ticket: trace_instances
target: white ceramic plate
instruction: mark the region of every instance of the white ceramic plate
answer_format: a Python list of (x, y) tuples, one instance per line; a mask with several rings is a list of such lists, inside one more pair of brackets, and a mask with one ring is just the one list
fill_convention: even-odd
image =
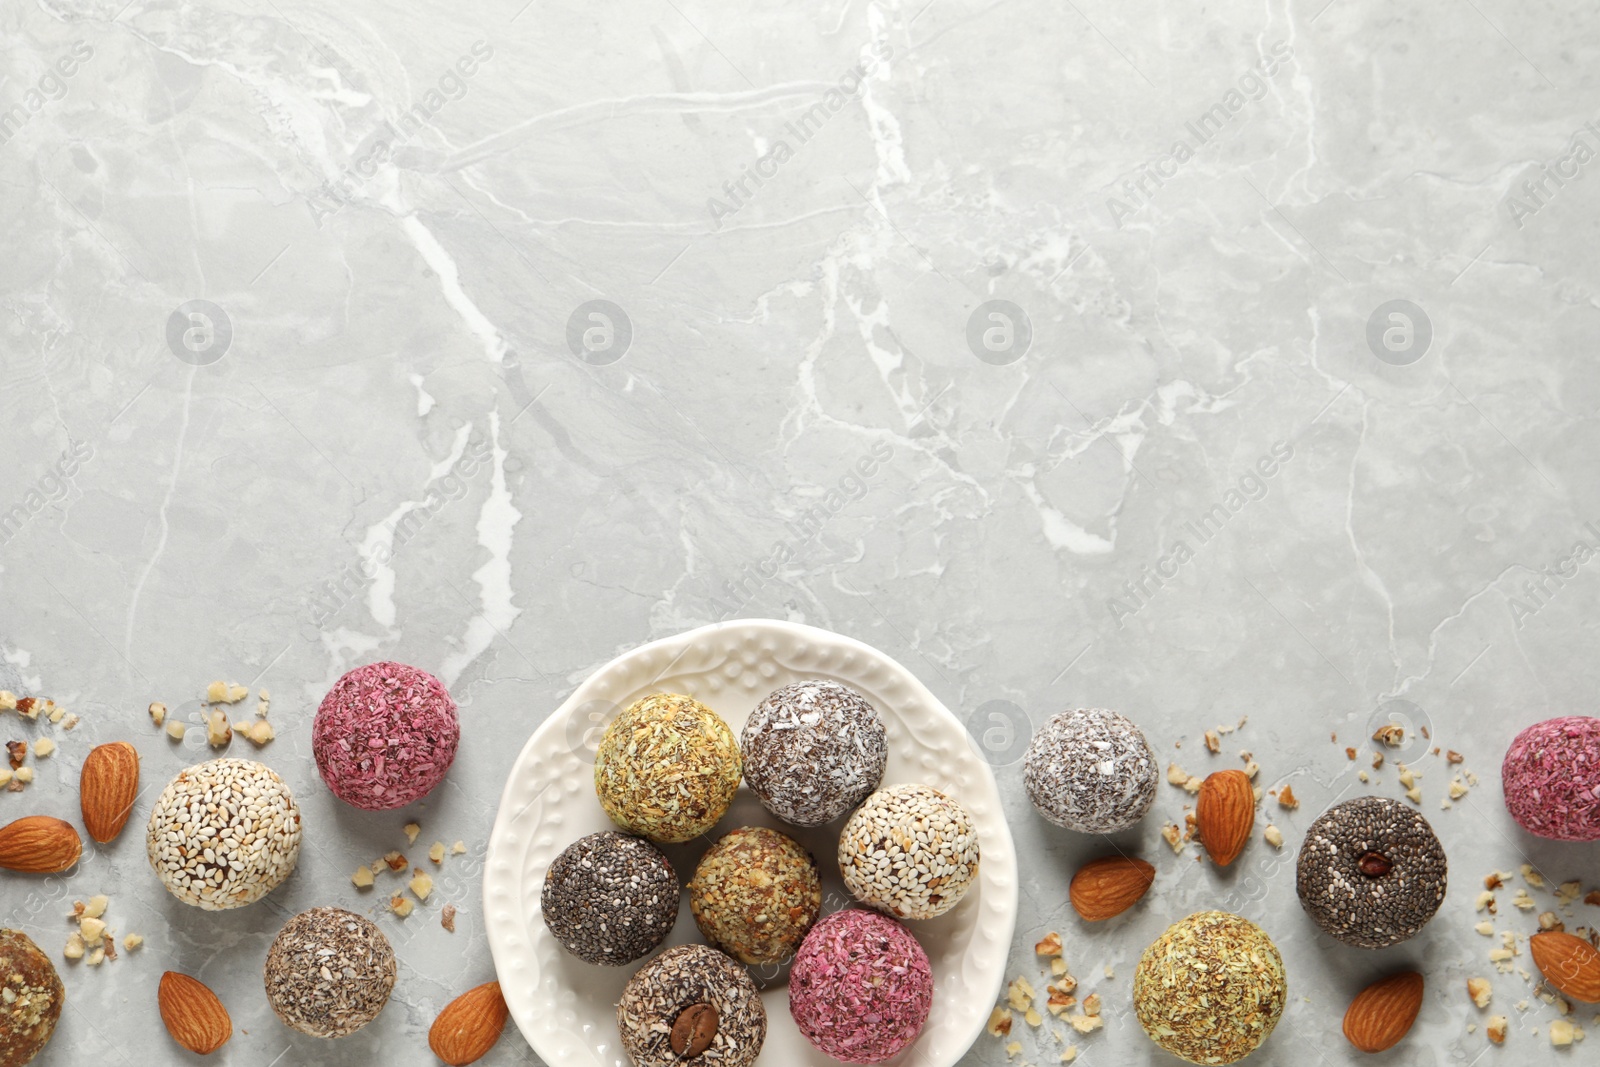
[[(594, 749), (605, 724), (622, 708), (651, 692), (677, 692), (700, 699), (725, 719), (737, 736), (753, 707), (773, 689), (798, 679), (825, 678), (848, 684), (867, 696), (886, 722), (890, 752), (884, 785), (921, 781), (949, 793), (968, 809), (980, 833), (981, 860), (978, 882), (958, 906), (937, 919), (908, 924), (929, 956), (935, 980), (934, 1009), (918, 1042), (892, 1062), (942, 1067), (956, 1063), (977, 1039), (1001, 990), (1017, 912), (1016, 857), (992, 771), (975, 749), (961, 723), (905, 668), (862, 642), (810, 627), (771, 620), (736, 620), (691, 631), (637, 648), (600, 668), (532, 735), (512, 769), (489, 842), (484, 888), (485, 913), (496, 970), (513, 1019), (539, 1056), (558, 1067), (631, 1067), (618, 1038), (614, 1009), (624, 984), (644, 961), (620, 967), (591, 966), (566, 953), (543, 924), (539, 902), (546, 869), (557, 855), (576, 838), (614, 827), (602, 812), (593, 788)], [(842, 821), (810, 831), (784, 826), (742, 786), (733, 807), (706, 839), (665, 849), (685, 886), (710, 841), (739, 825), (767, 825), (792, 835), (815, 854), (824, 877), (825, 913), (849, 902), (838, 875), (836, 844)], [(759, 1064), (833, 1067), (837, 1062), (810, 1047), (790, 1017), (783, 973), (754, 973), (762, 988), (770, 1026)], [(684, 892), (679, 918), (667, 945), (701, 941)]]

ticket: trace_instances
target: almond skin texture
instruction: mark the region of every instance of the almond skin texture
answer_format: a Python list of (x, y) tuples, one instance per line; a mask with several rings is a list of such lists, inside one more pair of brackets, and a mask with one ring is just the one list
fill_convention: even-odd
[(1361, 991), (1350, 1004), (1343, 1021), (1343, 1032), (1351, 1044), (1360, 1051), (1371, 1053), (1381, 1052), (1396, 1045), (1411, 1028), (1421, 1008), (1424, 991), (1424, 977), (1418, 972), (1401, 972), (1379, 980)]
[(1547, 983), (1568, 998), (1589, 1003), (1600, 1002), (1600, 952), (1586, 939), (1565, 932), (1550, 931), (1534, 934), (1530, 939), (1530, 952)]
[(56, 873), (68, 870), (78, 862), (82, 852), (82, 841), (76, 830), (68, 822), (48, 816), (27, 816), (0, 828), (0, 868), (29, 873)]
[(463, 1067), (476, 1061), (488, 1052), (498, 1041), (508, 1017), (508, 1009), (498, 982), (490, 982), (471, 989), (454, 1000), (440, 1013), (429, 1031), (429, 1046), (437, 1057), (451, 1067)]
[(162, 975), (158, 990), (158, 1004), (162, 1019), (169, 1033), (178, 1044), (199, 1055), (210, 1054), (229, 1040), (232, 1032), (231, 1020), (226, 1009), (212, 991), (197, 979), (169, 970)]
[(92, 750), (84, 761), (80, 781), (81, 807), (84, 825), (90, 836), (98, 843), (108, 843), (118, 836), (129, 818), (138, 790), (140, 764), (137, 751), (128, 742), (115, 742), (99, 746)]
[(1069, 901), (1085, 921), (1102, 921), (1122, 913), (1140, 900), (1153, 884), (1155, 868), (1145, 860), (1117, 855), (1091, 861), (1076, 872), (1069, 885)]
[(1196, 828), (1209, 857), (1220, 866), (1227, 866), (1233, 862), (1250, 838), (1254, 820), (1255, 802), (1253, 787), (1248, 776), (1242, 770), (1223, 770), (1211, 774), (1201, 783), (1196, 804)]

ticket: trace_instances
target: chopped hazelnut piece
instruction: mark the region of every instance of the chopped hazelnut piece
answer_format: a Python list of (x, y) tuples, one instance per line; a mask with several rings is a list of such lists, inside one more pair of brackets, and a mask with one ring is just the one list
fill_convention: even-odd
[(458, 840), (452, 847), (451, 852), (456, 855), (465, 854), (467, 849), (463, 841)]
[(148, 712), (154, 724), (159, 727), (164, 724), (167, 714), (167, 708), (164, 703), (156, 702), (151, 702), (148, 707)]
[(1059, 977), (1067, 973), (1067, 965), (1065, 960), (1058, 955), (1050, 961), (1050, 969), (1052, 976)]
[(1035, 944), (1035, 955), (1046, 956), (1058, 956), (1062, 951), (1062, 943), (1059, 933), (1053, 931), (1048, 933)]
[(56, 748), (54, 741), (47, 737), (37, 739), (34, 743), (33, 750), (36, 758), (46, 758), (55, 752)]
[(1004, 1007), (996, 1006), (992, 1011), (986, 1026), (986, 1031), (997, 1038), (1009, 1034), (1012, 1026), (1013, 1017), (1011, 1012)]
[(1377, 741), (1391, 748), (1398, 747), (1404, 743), (1405, 737), (1405, 729), (1400, 725), (1392, 722), (1380, 727), (1372, 736), (1372, 740)]
[(1091, 1016), (1100, 1016), (1102, 1003), (1100, 995), (1097, 993), (1087, 995), (1082, 1004), (1084, 1014)]
[(274, 739), (275, 732), (270, 722), (263, 720), (259, 720), (243, 728), (241, 732), (254, 744), (259, 747)]
[(410, 866), (405, 856), (397, 851), (391, 851), (384, 856), (383, 860), (391, 871), (399, 872), (404, 870)]
[(35, 776), (35, 772), (33, 768), (24, 766), (15, 770), (13, 777), (16, 782), (28, 784), (34, 781)]
[(409, 916), (415, 908), (413, 901), (396, 893), (390, 898), (389, 905), (392, 912), (402, 918)]
[(1549, 1036), (1552, 1046), (1565, 1047), (1572, 1045), (1575, 1039), (1581, 1039), (1582, 1031), (1574, 1026), (1571, 1022), (1563, 1019), (1558, 1019), (1551, 1022), (1549, 1029)]
[(1182, 787), (1187, 780), (1189, 776), (1176, 762), (1170, 762), (1166, 774), (1167, 780), (1170, 784)]
[(433, 885), (433, 878), (420, 868), (415, 868), (413, 876), (409, 883), (410, 890), (420, 901), (425, 902), (432, 891)]
[(1299, 808), (1299, 800), (1294, 794), (1290, 785), (1286, 784), (1278, 790), (1277, 799), (1278, 803), (1281, 808), (1292, 810)]
[(1565, 926), (1555, 912), (1546, 910), (1538, 916), (1538, 923), (1541, 931), (1553, 931), (1564, 932)]
[(140, 935), (136, 933), (130, 933), (124, 937), (122, 943), (125, 951), (131, 952), (141, 947), (144, 942), (144, 938)]
[(174, 740), (182, 741), (186, 733), (186, 727), (184, 723), (178, 720), (172, 720), (166, 724), (166, 732), (168, 736)]
[(1283, 848), (1284, 840), (1282, 833), (1275, 825), (1269, 824), (1263, 831), (1263, 838), (1270, 845), (1275, 848)]
[(428, 854), (430, 860), (436, 865), (441, 864), (445, 855), (445, 847), (443, 843), (436, 841), (430, 848)]
[(414, 822), (405, 825), (404, 832), (409, 844), (414, 844), (420, 832), (420, 825)]
[(82, 959), (86, 951), (85, 943), (81, 933), (74, 931), (68, 937), (63, 953), (64, 957), (70, 960)]
[(1508, 1021), (1503, 1014), (1490, 1017), (1486, 1025), (1486, 1034), (1491, 1042), (1498, 1045), (1504, 1043), (1507, 1035)]
[(352, 881), (355, 886), (359, 888), (369, 888), (373, 886), (375, 881), (373, 872), (368, 866), (362, 866), (357, 869), (352, 876)]
[(226, 713), (219, 709), (215, 709), (207, 716), (207, 741), (213, 747), (222, 747), (231, 743), (233, 731), (228, 722)]
[(1486, 1008), (1492, 1000), (1492, 985), (1487, 979), (1480, 977), (1473, 977), (1467, 981), (1467, 990), (1474, 1005), (1480, 1009)]

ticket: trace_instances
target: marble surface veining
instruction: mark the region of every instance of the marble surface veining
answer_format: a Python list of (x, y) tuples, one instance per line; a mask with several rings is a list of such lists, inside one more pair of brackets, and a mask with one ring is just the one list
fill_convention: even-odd
[[(1396, 1063), (1561, 1063), (1522, 954), (1496, 974), (1472, 898), (1494, 868), (1600, 887), (1600, 850), (1528, 838), (1503, 813), (1496, 767), (1511, 732), (1542, 717), (1594, 711), (1600, 537), (1597, 294), (1600, 13), (1580, 2), (996, 3), (947, 0), (781, 4), (230, 0), (5, 0), (0, 5), (0, 653), (0, 683), (53, 697), (82, 719), (74, 731), (0, 717), (0, 733), (59, 742), (24, 793), (0, 793), (0, 820), (39, 811), (75, 818), (77, 766), (92, 743), (126, 737), (142, 751), (145, 788), (130, 831), (64, 878), (0, 878), (0, 920), (30, 932), (61, 964), (70, 1008), (43, 1065), (172, 1061), (151, 992), (161, 970), (182, 969), (211, 984), (234, 1011), (229, 1065), (429, 1063), (424, 1031), (451, 996), (492, 976), (478, 896), (485, 840), (505, 773), (525, 737), (588, 673), (624, 648), (720, 618), (798, 619), (868, 641), (904, 662), (968, 723), (996, 768), (1024, 866), (1013, 970), (1044, 985), (1033, 942), (1059, 929), (1081, 993), (1102, 993), (1105, 1029), (1069, 1039), (1085, 1063), (1165, 1063), (1129, 1011), (1133, 962), (1169, 920), (1218, 906), (1262, 922), (1286, 954), (1292, 1004), (1259, 1061), (1357, 1063), (1338, 1026), (1351, 994), (1403, 965), (1428, 973), (1425, 1010)], [(1086, 928), (1064, 903), (1067, 876), (1108, 844), (1049, 827), (1026, 804), (1018, 762), (1031, 727), (1074, 705), (1121, 708), (1191, 774), (1257, 761), (1270, 819), (1287, 839), (1280, 853), (1257, 837), (1223, 874), (1160, 840), (1192, 797), (1165, 783), (1149, 818), (1115, 842), (1157, 863), (1156, 891), (1127, 917)], [(219, 677), (270, 689), (277, 739), (258, 752), (303, 798), (308, 831), (298, 873), (258, 907), (201, 914), (165, 895), (146, 867), (139, 828), (164, 780), (210, 753), (199, 730), (169, 742), (144, 714), (153, 699), (198, 723), (203, 685)], [(1414, 942), (1374, 955), (1320, 937), (1294, 901), (1291, 858), (1310, 819), (1341, 795), (1402, 795), (1397, 758), (1419, 771), (1420, 803), (1452, 855), (1452, 889), (1438, 918)], [(458, 764), (434, 797), (400, 814), (363, 815), (332, 800), (310, 762), (309, 721), (325, 688), (348, 667), (383, 657), (419, 664), (453, 688), (466, 723)], [(260, 997), (259, 961), (288, 914), (330, 902), (372, 912), (397, 944), (401, 983), (378, 1023), (332, 1046), (288, 1032)], [(460, 839), (428, 906), (400, 921), (348, 882), (357, 863)], [(96, 970), (59, 959), (71, 899), (110, 893), (109, 925), (147, 943)], [(1057, 1063), (1062, 1024), (1017, 1021), (1017, 1056), (984, 1035), (965, 1064)], [(1515, 878), (1492, 928), (1526, 935), (1557, 898)], [(1366, 737), (1391, 718), (1414, 732), (1373, 771)], [(524, 1039), (509, 1031), (485, 1064), (529, 1063)], [(1489, 1013), (1510, 1015), (1508, 1047), (1484, 1052)], [(1467, 1002), (1471, 975), (1494, 979), (1490, 1012)], [(1208, 754), (1203, 731), (1249, 718)], [(1575, 903), (1568, 928), (1597, 922), (1600, 908)], [(441, 901), (461, 908), (454, 935), (437, 921)]]

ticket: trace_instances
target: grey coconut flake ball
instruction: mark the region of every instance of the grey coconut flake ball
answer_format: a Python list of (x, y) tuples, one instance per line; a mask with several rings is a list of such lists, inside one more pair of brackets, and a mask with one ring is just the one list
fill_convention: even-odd
[(1059, 713), (1034, 734), (1024, 760), (1024, 782), (1031, 802), (1047, 820), (1073, 831), (1100, 834), (1117, 832), (1135, 825), (1151, 808), (1159, 782), (1156, 760), (1142, 731), (1130, 720), (1114, 710), (1080, 709)]
[(781, 820), (804, 828), (823, 825), (854, 809), (879, 787), (887, 762), (886, 729), (875, 708), (857, 690), (831, 680), (806, 680), (783, 686), (766, 697), (751, 714), (740, 736), (745, 780), (762, 804)]

